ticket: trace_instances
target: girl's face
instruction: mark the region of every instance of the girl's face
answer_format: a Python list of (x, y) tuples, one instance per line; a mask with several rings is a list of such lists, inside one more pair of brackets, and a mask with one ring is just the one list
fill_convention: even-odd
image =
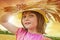
[(37, 26), (37, 18), (35, 14), (30, 12), (25, 12), (27, 13), (23, 13), (22, 18), (22, 22), (25, 27), (25, 28), (30, 29), (36, 28)]

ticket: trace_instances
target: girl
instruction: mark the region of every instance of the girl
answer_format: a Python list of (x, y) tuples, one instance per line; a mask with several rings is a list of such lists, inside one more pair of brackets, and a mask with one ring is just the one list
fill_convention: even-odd
[[(48, 38), (43, 35), (45, 32), (45, 25), (44, 27), (45, 23), (45, 19), (43, 15), (42, 15), (40, 11), (41, 11), (40, 9), (38, 13), (36, 10), (26, 10), (22, 12), (22, 17), (21, 22), (24, 28), (19, 28), (13, 27), (13, 25), (7, 22), (6, 17), (8, 17), (8, 15), (5, 15), (1, 21), (1, 24), (5, 27), (10, 31), (15, 34), (16, 34), (16, 40), (52, 40)], [(9, 13), (9, 15), (10, 15), (10, 14)]]

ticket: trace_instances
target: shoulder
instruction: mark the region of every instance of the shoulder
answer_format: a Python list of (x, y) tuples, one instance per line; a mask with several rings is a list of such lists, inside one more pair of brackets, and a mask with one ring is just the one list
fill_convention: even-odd
[(28, 32), (24, 29), (26, 28), (18, 28), (16, 32), (16, 34), (20, 34)]
[(18, 28), (17, 32), (25, 32), (27, 30), (24, 28)]

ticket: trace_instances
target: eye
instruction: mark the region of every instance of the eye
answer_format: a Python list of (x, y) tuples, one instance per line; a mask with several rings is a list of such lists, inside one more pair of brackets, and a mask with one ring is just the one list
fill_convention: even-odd
[(29, 17), (34, 17), (34, 15), (30, 14)]
[(24, 18), (26, 18), (26, 16), (21, 17)]

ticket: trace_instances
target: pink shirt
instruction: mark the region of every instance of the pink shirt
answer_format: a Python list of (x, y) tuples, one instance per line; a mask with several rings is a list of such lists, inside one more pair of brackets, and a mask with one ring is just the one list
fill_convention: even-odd
[(16, 33), (16, 37), (17, 39), (15, 40), (44, 40), (44, 36), (41, 34), (33, 34), (28, 32), (24, 29), (23, 28), (19, 28)]

